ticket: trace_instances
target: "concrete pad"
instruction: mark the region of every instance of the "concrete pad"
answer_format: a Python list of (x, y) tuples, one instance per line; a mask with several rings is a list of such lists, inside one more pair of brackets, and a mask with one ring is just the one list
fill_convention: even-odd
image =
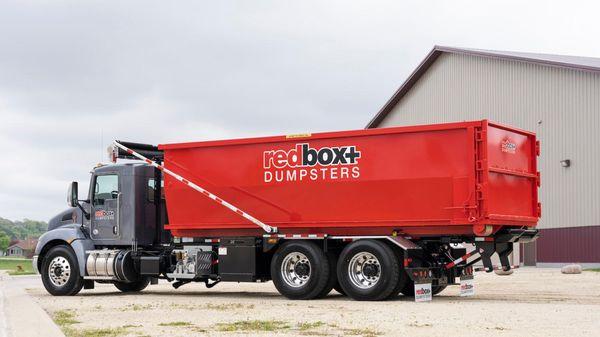
[(0, 329), (0, 337), (65, 337), (60, 329), (40, 306), (24, 291), (24, 287), (32, 277), (22, 278), (26, 281), (20, 280), (20, 277), (12, 277), (8, 275), (4, 271), (0, 271)]
[[(600, 272), (585, 271), (579, 275), (562, 275), (559, 269), (524, 268), (514, 269), (513, 275), (500, 277), (493, 273), (475, 273), (475, 296), (461, 298), (459, 286), (450, 286), (428, 303), (415, 303), (413, 298), (404, 296), (381, 302), (373, 301), (354, 301), (334, 291), (323, 299), (307, 301), (292, 301), (278, 294), (272, 282), (262, 283), (245, 283), (223, 282), (208, 290), (202, 283), (191, 283), (176, 289), (166, 282), (151, 286), (139, 293), (122, 293), (111, 284), (96, 284), (95, 289), (84, 290), (76, 296), (53, 297), (46, 292), (41, 283), (28, 287), (27, 293), (49, 313), (70, 309), (78, 323), (71, 325), (72, 329), (81, 333), (94, 329), (120, 329), (127, 336), (176, 337), (250, 337), (254, 336), (301, 337), (308, 335), (347, 336), (358, 334), (382, 337), (408, 336), (413, 337), (455, 336), (466, 337), (507, 337), (511, 336), (546, 337), (556, 336), (587, 337), (597, 336), (600, 329)], [(235, 327), (235, 323), (250, 320), (269, 322), (284, 322), (291, 328), (272, 331), (221, 331), (220, 326)], [(298, 327), (302, 324), (315, 327), (303, 331)], [(184, 321), (186, 325), (171, 324)]]

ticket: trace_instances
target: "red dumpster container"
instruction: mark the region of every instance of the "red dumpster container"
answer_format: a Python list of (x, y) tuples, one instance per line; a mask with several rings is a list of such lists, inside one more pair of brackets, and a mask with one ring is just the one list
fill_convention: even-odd
[[(504, 226), (535, 226), (540, 215), (538, 196), (539, 176), (536, 165), (539, 146), (533, 133), (482, 120), (470, 122), (256, 138), (171, 144), (160, 145), (166, 167), (270, 225), (278, 227), (280, 233), (299, 234), (358, 235), (389, 235), (395, 232), (415, 236), (468, 235), (490, 235)], [(259, 227), (171, 177), (167, 175), (164, 180), (169, 223), (166, 227), (176, 236), (193, 237), (240, 235), (259, 235), (264, 232)]]

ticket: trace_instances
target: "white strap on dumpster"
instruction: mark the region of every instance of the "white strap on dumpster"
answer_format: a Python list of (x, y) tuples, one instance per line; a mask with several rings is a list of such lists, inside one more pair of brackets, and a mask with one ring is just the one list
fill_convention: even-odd
[(114, 140), (114, 145), (141, 160), (142, 160), (158, 169), (171, 176), (195, 190), (199, 192), (216, 202), (222, 205), (260, 227), (268, 233), (277, 233), (277, 227), (270, 226), (266, 224), (247, 213), (241, 210), (235, 206), (222, 199), (198, 185), (184, 178), (176, 173), (132, 150)]

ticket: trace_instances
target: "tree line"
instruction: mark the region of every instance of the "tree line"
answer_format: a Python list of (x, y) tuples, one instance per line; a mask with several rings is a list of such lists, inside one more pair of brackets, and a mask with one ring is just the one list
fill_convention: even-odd
[(5, 251), (12, 240), (23, 240), (30, 237), (34, 237), (36, 238), (42, 235), (47, 230), (47, 223), (42, 221), (38, 221), (27, 219), (20, 221), (13, 221), (6, 219), (0, 217), (0, 251)]

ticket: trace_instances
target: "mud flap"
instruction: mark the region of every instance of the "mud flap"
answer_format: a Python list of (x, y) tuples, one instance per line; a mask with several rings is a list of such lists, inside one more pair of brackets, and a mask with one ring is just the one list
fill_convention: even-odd
[(474, 279), (473, 275), (462, 275), (460, 278), (460, 296), (463, 297), (471, 296), (475, 295), (474, 280)]
[(432, 301), (432, 283), (415, 283), (414, 288), (414, 294), (415, 302), (425, 302)]

